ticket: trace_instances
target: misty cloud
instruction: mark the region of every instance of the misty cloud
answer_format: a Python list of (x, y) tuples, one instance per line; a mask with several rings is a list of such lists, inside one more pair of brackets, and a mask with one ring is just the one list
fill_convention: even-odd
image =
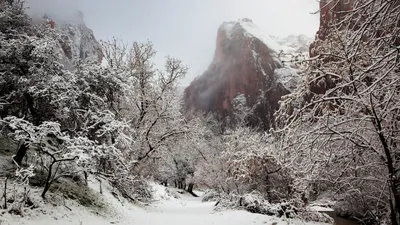
[(33, 17), (41, 17), (46, 14), (56, 21), (68, 21), (75, 20), (80, 17), (78, 15), (80, 11), (81, 1), (77, 0), (27, 0), (28, 12)]

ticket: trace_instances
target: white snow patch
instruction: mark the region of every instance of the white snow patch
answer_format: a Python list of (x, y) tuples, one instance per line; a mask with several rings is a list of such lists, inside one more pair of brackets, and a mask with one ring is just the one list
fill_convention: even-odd
[(319, 206), (312, 206), (308, 208), (312, 209), (310, 210), (321, 212), (325, 212), (334, 211), (333, 209), (325, 207)]
[(239, 23), (247, 32), (247, 34), (252, 36), (260, 40), (261, 41), (269, 48), (273, 51), (279, 54), (280, 50), (283, 50), (281, 45), (280, 45), (268, 35), (264, 34), (256, 25), (249, 20), (240, 20)]
[(288, 47), (279, 45), (271, 36), (266, 34), (259, 28), (249, 19), (241, 19), (237, 22), (225, 22), (221, 25), (220, 29), (226, 32), (228, 38), (232, 37), (232, 33), (234, 33), (234, 30), (236, 26), (237, 28), (236, 29), (240, 27), (244, 29), (246, 31), (245, 35), (256, 38), (263, 42), (268, 48), (277, 53), (278, 53), (282, 50), (284, 50)]
[(233, 32), (233, 28), (235, 24), (236, 23), (228, 22), (224, 22), (220, 28), (221, 29), (226, 32), (227, 37), (229, 38), (231, 37)]
[(277, 82), (281, 83), (286, 89), (292, 92), (298, 85), (298, 84), (300, 81), (300, 77), (295, 70), (289, 67), (282, 67), (284, 68), (275, 69), (274, 73), (277, 78)]
[(308, 37), (305, 35), (290, 35), (286, 37), (283, 37), (269, 36), (273, 39), (279, 44), (286, 47), (287, 49), (288, 50), (284, 52), (301, 53), (308, 52), (308, 51), (310, 44), (315, 40), (312, 38)]
[(259, 57), (257, 52), (254, 51), (254, 49), (252, 49), (252, 55), (255, 61), (258, 62), (258, 57)]

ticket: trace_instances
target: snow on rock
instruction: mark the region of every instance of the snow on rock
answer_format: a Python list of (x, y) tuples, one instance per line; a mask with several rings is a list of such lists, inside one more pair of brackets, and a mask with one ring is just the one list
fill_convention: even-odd
[(62, 63), (69, 69), (73, 69), (77, 62), (94, 62), (101, 63), (103, 58), (102, 48), (100, 44), (96, 39), (92, 30), (87, 27), (84, 21), (83, 12), (77, 11), (72, 14), (66, 19), (54, 14), (44, 14), (43, 16), (37, 15), (31, 15), (36, 22), (46, 22), (49, 24), (49, 28), (53, 29), (57, 35), (58, 43), (63, 56)]
[(272, 39), (269, 35), (265, 35), (251, 20), (247, 19), (244, 19), (239, 22), (239, 23), (247, 32), (246, 34), (257, 38), (263, 42), (266, 45), (273, 51), (276, 52), (280, 52), (278, 51), (282, 50), (282, 46), (281, 46)]
[(298, 85), (301, 79), (296, 70), (289, 67), (282, 67), (284, 68), (275, 69), (275, 71), (274, 72), (277, 78), (277, 82), (281, 83), (286, 89), (292, 92)]
[(309, 207), (310, 209), (316, 211), (320, 212), (324, 212), (335, 211), (331, 208), (330, 208), (319, 206), (313, 206)]
[(244, 34), (247, 36), (256, 38), (263, 42), (269, 49), (277, 53), (283, 50), (284, 46), (279, 45), (271, 36), (266, 34), (259, 28), (253, 23), (251, 19), (246, 18), (244, 19), (240, 19), (238, 22), (234, 21), (229, 22), (225, 22), (221, 25), (220, 30), (224, 30), (228, 35), (226, 36), (231, 37), (236, 32), (235, 29), (243, 29), (245, 30)]
[[(308, 40), (305, 36), (291, 36), (287, 38), (278, 38), (264, 33), (249, 19), (242, 19), (238, 21), (224, 22), (218, 29), (215, 52), (212, 62), (206, 71), (200, 76), (193, 80), (189, 86), (185, 90), (184, 95), (186, 110), (193, 111), (213, 112), (223, 117), (230, 114), (233, 106), (232, 102), (239, 93), (245, 96), (249, 107), (254, 109), (254, 114), (248, 122), (251, 125), (256, 124), (268, 130), (273, 122), (274, 114), (278, 108), (281, 97), (289, 93), (295, 89), (301, 77), (298, 72), (301, 68), (296, 61), (307, 58), (307, 52), (301, 56), (297, 56), (303, 47), (305, 50)], [(259, 104), (262, 99), (263, 104)]]
[(102, 58), (101, 46), (95, 38), (92, 30), (86, 27), (85, 23), (78, 23), (66, 22), (56, 25), (55, 29), (59, 30), (62, 35), (61, 36), (60, 43), (66, 56), (70, 60), (94, 61), (100, 63)]
[[(251, 19), (244, 18), (246, 19), (241, 19), (237, 22), (224, 22), (219, 29), (226, 32), (228, 38), (233, 38), (232, 34), (236, 33), (235, 29), (243, 29), (246, 36), (257, 38), (268, 47), (272, 51), (272, 55), (277, 63), (281, 65), (284, 68), (275, 68), (274, 75), (279, 79), (277, 79), (287, 90), (292, 91), (296, 88), (300, 78), (298, 74), (299, 67), (294, 62), (308, 59), (309, 46), (313, 42), (313, 38), (308, 37), (305, 35), (290, 35), (286, 37), (278, 37), (267, 34), (254, 24)], [(263, 64), (259, 60), (259, 55), (253, 48), (252, 55), (260, 70), (265, 76), (267, 75), (264, 69), (260, 64)]]
[[(282, 38), (266, 34), (249, 19), (242, 19), (237, 22), (225, 22), (221, 28), (230, 34), (235, 33), (231, 30), (241, 28), (245, 30), (245, 35), (256, 38), (263, 42), (266, 46), (274, 52), (274, 57), (279, 58), (278, 62), (284, 61), (283, 68), (276, 68), (274, 72), (279, 81), (287, 90), (292, 91), (296, 88), (300, 78), (298, 74), (298, 68), (291, 62), (296, 55), (300, 54), (300, 57), (297, 57), (297, 60), (303, 60), (308, 58), (308, 49), (313, 40), (313, 39), (303, 35), (290, 35), (287, 37)], [(257, 53), (253, 49), (252, 53), (257, 62)], [(259, 67), (261, 71), (265, 76), (266, 74), (262, 66)]]
[(334, 211), (334, 209), (333, 208), (336, 203), (336, 201), (333, 201), (327, 198), (323, 197), (319, 199), (315, 201), (314, 201), (308, 205), (308, 209), (309, 208), (315, 211), (325, 212)]
[(313, 38), (308, 37), (305, 35), (290, 35), (286, 37), (279, 37), (268, 34), (263, 31), (257, 26), (253, 23), (251, 19), (245, 18), (238, 21), (225, 22), (221, 25), (220, 29), (226, 32), (228, 37), (232, 39), (232, 34), (234, 34), (236, 29), (244, 29), (247, 36), (254, 37), (258, 39), (268, 46), (268, 48), (276, 53), (278, 53), (282, 51), (286, 53), (308, 53), (309, 47), (312, 42), (313, 42)]
[(220, 27), (219, 29), (225, 32), (226, 33), (228, 38), (231, 38), (233, 33), (233, 29), (235, 25), (235, 23), (231, 22), (224, 22)]
[(290, 35), (286, 37), (281, 37), (271, 36), (272, 39), (276, 41), (279, 45), (284, 46), (288, 53), (289, 52), (304, 53), (308, 53), (310, 44), (313, 42), (313, 38), (308, 37), (305, 35)]

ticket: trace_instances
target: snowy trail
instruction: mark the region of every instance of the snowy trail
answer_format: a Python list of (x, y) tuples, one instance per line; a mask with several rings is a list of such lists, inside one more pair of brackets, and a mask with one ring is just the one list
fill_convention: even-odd
[(199, 198), (184, 196), (180, 199), (175, 199), (160, 203), (152, 208), (148, 209), (146, 213), (133, 216), (135, 223), (133, 224), (144, 224), (161, 225), (170, 224), (179, 225), (184, 224), (199, 225), (216, 224), (223, 225), (227, 224), (231, 225), (256, 224), (272, 224), (273, 222), (272, 218), (261, 215), (253, 214), (242, 211), (236, 211), (214, 212), (213, 209), (215, 203), (212, 202), (202, 203)]
[[(299, 221), (293, 221), (289, 222), (279, 218), (258, 214), (254, 214), (244, 211), (239, 211), (235, 210), (219, 212), (214, 211), (215, 202), (201, 202), (201, 198), (197, 198), (187, 195), (182, 195), (177, 199), (170, 196), (166, 193), (164, 187), (158, 186), (156, 189), (156, 198), (158, 198), (158, 203), (146, 208), (142, 213), (132, 214), (132, 222), (128, 224), (159, 225), (222, 225), (246, 225), (251, 224), (256, 225), (260, 224), (269, 225), (306, 224)], [(314, 223), (306, 223), (309, 224), (316, 224)]]
[[(293, 221), (289, 222), (279, 218), (258, 214), (254, 214), (244, 211), (228, 211), (218, 212), (214, 211), (214, 202), (201, 202), (201, 198), (197, 198), (184, 194), (176, 198), (171, 197), (162, 186), (154, 185), (155, 191), (155, 197), (157, 202), (149, 206), (143, 207), (139, 207), (128, 203), (122, 204), (108, 192), (101, 196), (110, 210), (106, 212), (106, 216), (101, 216), (92, 209), (86, 208), (71, 201), (68, 204), (72, 211), (60, 206), (55, 207), (49, 206), (43, 209), (42, 213), (38, 213), (22, 217), (11, 216), (7, 214), (2, 219), (0, 215), (1, 225), (80, 225), (108, 225), (112, 224), (129, 225), (211, 225), (246, 225), (250, 224), (255, 225), (261, 224), (268, 225), (306, 224), (299, 221)], [(305, 223), (309, 225), (316, 223)]]

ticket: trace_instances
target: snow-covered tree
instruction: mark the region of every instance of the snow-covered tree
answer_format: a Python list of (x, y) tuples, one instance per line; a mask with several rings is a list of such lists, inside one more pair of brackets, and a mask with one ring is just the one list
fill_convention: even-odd
[(127, 78), (127, 86), (126, 97), (120, 106), (121, 115), (129, 120), (132, 126), (136, 129), (135, 138), (135, 145), (136, 151), (134, 157), (137, 161), (139, 171), (142, 163), (149, 159), (160, 149), (165, 149), (168, 142), (184, 134), (187, 130), (184, 119), (184, 117), (180, 111), (180, 100), (178, 95), (177, 86), (180, 79), (184, 77), (187, 72), (187, 67), (182, 64), (182, 61), (169, 57), (166, 58), (165, 67), (164, 71), (155, 70), (152, 62), (155, 52), (151, 43), (133, 43), (130, 48), (115, 39), (111, 41), (104, 41), (103, 45), (106, 53), (105, 58), (110, 69), (124, 74)]
[[(277, 114), (282, 129), (276, 131), (280, 145), (279, 150), (282, 158), (295, 167), (300, 187), (305, 191), (310, 189), (315, 192), (331, 190), (335, 191), (342, 200), (352, 206), (347, 210), (354, 215), (368, 217), (376, 222), (386, 220), (394, 224), (400, 224), (400, 212), (399, 141), (398, 137), (399, 117), (399, 82), (398, 73), (400, 69), (399, 56), (399, 25), (400, 1), (364, 0), (366, 1), (355, 1), (351, 11), (341, 13), (340, 20), (331, 26), (326, 40), (317, 40), (316, 46), (312, 51), (315, 56), (311, 61), (303, 83), (294, 93), (285, 97)], [(338, 1), (329, 1), (329, 4), (339, 4)]]
[[(41, 164), (48, 176), (43, 197), (53, 179), (62, 174), (59, 165), (67, 159), (77, 165), (85, 174), (89, 172), (104, 176), (111, 181), (133, 180), (137, 162), (151, 154), (160, 144), (179, 132), (179, 111), (172, 93), (178, 79), (186, 73), (186, 68), (182, 66), (180, 61), (168, 58), (166, 71), (157, 77), (154, 70), (144, 70), (152, 73), (147, 86), (143, 86), (142, 91), (146, 91), (144, 96), (140, 91), (141, 79), (134, 72), (141, 71), (146, 63), (142, 59), (143, 55), (131, 55), (123, 58), (124, 65), (102, 67), (96, 63), (81, 62), (73, 68), (65, 68), (61, 62), (63, 53), (58, 40), (60, 35), (57, 30), (51, 29), (47, 23), (33, 23), (25, 13), (23, 2), (17, 1), (1, 2), (0, 17), (0, 92), (1, 106), (0, 111), (2, 128), (11, 130), (13, 139), (22, 143), (13, 158), (18, 166), (22, 166), (22, 162), (26, 155), (40, 154), (48, 156), (47, 161)], [(62, 146), (52, 141), (58, 150), (53, 151), (57, 154), (41, 154), (49, 152), (41, 147), (41, 140), (47, 139), (49, 135), (63, 142)], [(135, 44), (130, 53), (141, 53), (147, 45)], [(53, 127), (51, 134), (43, 131), (43, 127)], [(142, 105), (142, 111), (137, 110), (136, 102)], [(139, 146), (150, 146), (142, 152)], [(32, 160), (31, 164), (36, 165), (38, 161)], [(105, 53), (113, 53), (104, 48)], [(21, 136), (21, 130), (27, 134)], [(12, 125), (18, 122), (21, 126)], [(51, 170), (54, 165), (57, 170)], [(137, 99), (143, 99), (141, 103)], [(32, 158), (39, 160), (37, 156)]]
[(227, 130), (223, 133), (218, 135), (214, 134), (207, 139), (207, 144), (206, 148), (211, 150), (205, 151), (207, 160), (202, 161), (196, 166), (195, 177), (198, 184), (221, 192), (230, 193), (234, 192), (241, 195), (255, 191), (259, 191), (269, 202), (278, 202), (283, 199), (288, 200), (294, 197), (295, 192), (292, 188), (292, 179), (289, 168), (281, 165), (279, 161), (275, 159), (274, 150), (270, 144), (266, 141), (266, 136), (255, 131), (247, 127), (238, 127), (236, 128)]

